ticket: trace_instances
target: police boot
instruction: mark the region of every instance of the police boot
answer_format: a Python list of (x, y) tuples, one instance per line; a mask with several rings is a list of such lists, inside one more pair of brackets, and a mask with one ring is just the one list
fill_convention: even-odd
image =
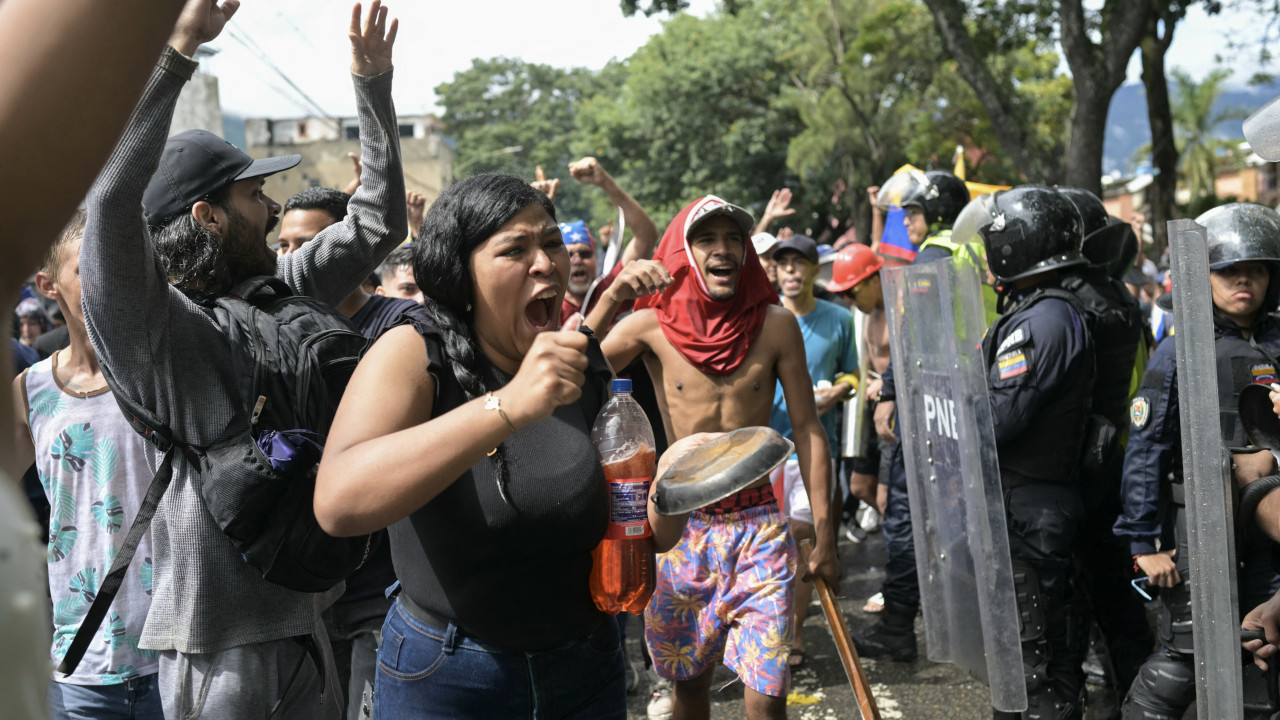
[(1122, 719), (1127, 720), (1180, 720), (1189, 706), (1195, 702), (1195, 689), (1194, 672), (1189, 656), (1163, 648), (1147, 658), (1122, 705)]
[(910, 662), (915, 660), (918, 655), (915, 622), (918, 606), (905, 604), (886, 598), (880, 621), (866, 631), (850, 635), (860, 657), (876, 658), (887, 657), (895, 661)]

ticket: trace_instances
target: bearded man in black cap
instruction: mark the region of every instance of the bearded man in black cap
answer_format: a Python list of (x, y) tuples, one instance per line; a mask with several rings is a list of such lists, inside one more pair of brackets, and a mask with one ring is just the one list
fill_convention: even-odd
[[(195, 130), (164, 141), (179, 93), (195, 69), (194, 50), (217, 36), (239, 3), (190, 0), (124, 135), (90, 195), (81, 258), (85, 318), (89, 337), (121, 403), (129, 401), (186, 447), (210, 448), (244, 412), (240, 376), (254, 366), (256, 348), (217, 322), (211, 307), (241, 281), (266, 275), (278, 287), (334, 305), (352, 291), (403, 238), (406, 212), (396, 116), (391, 97), (391, 55), (397, 26), (375, 0), (362, 26), (357, 4), (350, 29), (363, 164), (362, 185), (353, 198), (347, 219), (322, 231), (324, 239), (279, 259), (266, 242), (281, 207), (263, 192), (264, 178), (297, 165), (299, 156), (254, 160), (212, 134)], [(123, 581), (153, 583), (153, 601), (139, 646), (159, 654), (159, 683), (167, 717), (339, 717), (342, 706), (319, 613), (342, 588), (327, 594), (298, 592), (270, 582), (244, 558), (213, 517), (200, 485), (208, 482), (211, 460), (198, 467), (181, 451), (166, 455), (148, 444), (152, 466), (171, 468), (172, 478), (152, 520), (153, 567), (138, 557)], [(89, 576), (101, 579), (105, 566)]]

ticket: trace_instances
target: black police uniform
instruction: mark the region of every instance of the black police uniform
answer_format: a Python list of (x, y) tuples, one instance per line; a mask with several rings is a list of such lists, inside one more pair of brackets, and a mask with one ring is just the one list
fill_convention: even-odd
[[(1177, 547), (1176, 566), (1184, 581), (1178, 587), (1160, 590), (1158, 625), (1160, 647), (1144, 664), (1124, 703), (1124, 717), (1146, 720), (1178, 719), (1195, 700), (1190, 592), (1189, 559), (1181, 461), (1176, 354), (1176, 335), (1163, 341), (1154, 352), (1139, 391), (1130, 408), (1130, 431), (1122, 482), (1123, 515), (1115, 523), (1115, 533), (1128, 540), (1132, 555), (1156, 553), (1158, 538), (1163, 549)], [(1249, 384), (1277, 382), (1276, 356), (1280, 355), (1280, 326), (1273, 317), (1262, 314), (1249, 339), (1235, 322), (1215, 315), (1215, 349), (1223, 442), (1230, 448), (1249, 444), (1237, 412), (1239, 391)], [(1247, 531), (1239, 546), (1237, 578), (1241, 615), (1270, 598), (1280, 584), (1272, 563), (1272, 543), (1254, 526)]]
[(982, 345), (988, 366), (993, 415), (1019, 613), (1029, 706), (1024, 718), (1080, 717), (1083, 683), (1084, 641), (1072, 579), (1072, 553), (1084, 516), (1079, 474), (1094, 375), (1093, 345), (1079, 301), (1061, 289), (1057, 280), (1048, 279), (1032, 287), (1011, 293), (1012, 308), (993, 325)]
[[(1104, 466), (1081, 477), (1082, 496), (1085, 501), (1085, 520), (1081, 530), (1078, 552), (1080, 576), (1094, 619), (1103, 635), (1111, 657), (1118, 695), (1123, 698), (1154, 643), (1144, 608), (1130, 584), (1132, 563), (1128, 545), (1111, 531), (1121, 511), (1120, 490), (1123, 452), (1115, 451)], [(1095, 346), (1096, 378), (1092, 400), (1092, 412), (1105, 418), (1120, 433), (1126, 428), (1134, 368), (1140, 353), (1145, 360), (1148, 350), (1143, 318), (1137, 302), (1124, 286), (1097, 266), (1087, 266), (1062, 279), (1062, 286), (1081, 301)]]

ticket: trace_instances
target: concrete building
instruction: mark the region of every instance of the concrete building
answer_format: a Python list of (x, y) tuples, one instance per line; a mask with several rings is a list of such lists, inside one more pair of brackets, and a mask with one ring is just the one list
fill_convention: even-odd
[[(323, 186), (345, 188), (353, 179), (353, 164), (347, 153), (359, 153), (359, 127), (357, 118), (327, 118), (312, 117), (282, 119), (252, 118), (245, 121), (246, 152), (256, 158), (293, 154), (302, 154), (302, 162), (292, 170), (272, 176), (266, 183), (267, 194), (282, 203), (294, 194), (308, 187)], [(441, 192), (453, 182), (453, 150), (450, 142), (440, 134), (442, 127), (434, 116), (401, 116), (398, 121), (406, 187), (425, 196), (429, 206)]]
[[(189, 130), (196, 129), (205, 130), (223, 136), (223, 117), (220, 104), (218, 78), (201, 72), (196, 72), (181, 92), (170, 127), (170, 136)], [(204, 48), (197, 50), (195, 60), (202, 61), (216, 53)]]

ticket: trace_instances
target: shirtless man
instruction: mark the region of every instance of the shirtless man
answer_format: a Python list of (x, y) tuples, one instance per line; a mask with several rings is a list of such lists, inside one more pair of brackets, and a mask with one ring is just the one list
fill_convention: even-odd
[[(868, 385), (868, 397), (875, 397), (881, 386), (880, 376), (888, 367), (890, 360), (890, 342), (879, 273), (885, 261), (868, 247), (854, 243), (842, 249), (836, 257), (833, 268), (833, 280), (826, 286), (829, 292), (844, 295), (853, 306), (866, 315), (864, 326), (864, 338), (867, 357), (865, 364), (874, 374), (873, 379)], [(855, 458), (849, 482), (851, 493), (860, 500), (872, 504), (883, 514), (887, 500), (887, 485), (878, 484), (880, 456), (878, 444), (873, 443), (867, 458)]]
[[(775, 384), (782, 381), (803, 476), (814, 512), (817, 542), (804, 577), (821, 576), (834, 586), (840, 578), (834, 532), (829, 520), (830, 466), (826, 433), (818, 419), (798, 321), (780, 306), (749, 241), (753, 219), (748, 212), (709, 195), (685, 207), (668, 228), (656, 255), (674, 279), (662, 293), (639, 299), (636, 312), (620, 322), (602, 343), (612, 367), (624, 367), (641, 355), (653, 378), (668, 438), (674, 441), (699, 432), (722, 432), (769, 423)], [(796, 552), (766, 476), (747, 490), (692, 513), (678, 547), (658, 557), (657, 588), (646, 612), (646, 639), (659, 676), (675, 681), (674, 718), (708, 717), (710, 685), (717, 660), (722, 659), (744, 682), (748, 718), (784, 718), (789, 675), (787, 660), (793, 629), (791, 598)]]

